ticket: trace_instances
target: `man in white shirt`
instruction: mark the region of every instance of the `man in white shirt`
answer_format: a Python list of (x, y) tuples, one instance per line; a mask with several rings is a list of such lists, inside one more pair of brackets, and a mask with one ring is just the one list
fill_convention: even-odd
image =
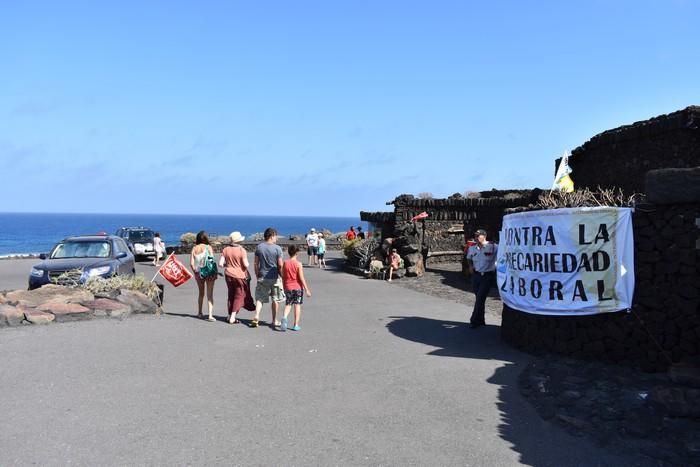
[(485, 301), (491, 288), (496, 283), (496, 270), (497, 244), (486, 241), (487, 231), (480, 229), (475, 232), (476, 243), (469, 248), (466, 257), (469, 267), (469, 271), (472, 276), (472, 287), (475, 294), (475, 302), (472, 314), (470, 320), (470, 327), (473, 329), (485, 325)]
[(318, 262), (317, 256), (318, 252), (319, 239), (317, 234), (315, 228), (311, 228), (309, 233), (306, 237), (307, 248), (308, 258), (308, 266), (316, 265)]

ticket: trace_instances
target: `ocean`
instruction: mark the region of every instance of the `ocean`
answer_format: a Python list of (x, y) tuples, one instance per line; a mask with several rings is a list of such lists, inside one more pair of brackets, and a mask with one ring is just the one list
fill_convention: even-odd
[(177, 245), (182, 234), (188, 232), (207, 231), (210, 236), (227, 235), (236, 230), (248, 237), (255, 233), (261, 233), (268, 227), (274, 227), (282, 237), (293, 234), (305, 234), (312, 227), (318, 230), (326, 229), (334, 233), (347, 231), (350, 225), (366, 227), (358, 217), (248, 216), (214, 215), (117, 214), (69, 214), (47, 213), (0, 213), (0, 257), (48, 253), (55, 243), (67, 236), (103, 232), (114, 234), (119, 227), (145, 226), (160, 233), (167, 247)]

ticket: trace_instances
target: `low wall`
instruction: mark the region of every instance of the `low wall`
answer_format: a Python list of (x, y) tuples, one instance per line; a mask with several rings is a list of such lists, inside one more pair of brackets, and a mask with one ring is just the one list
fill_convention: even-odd
[(700, 228), (700, 203), (673, 205), (650, 205), (638, 206), (633, 215), (635, 250), (635, 293), (631, 312), (608, 313), (599, 315), (570, 317), (537, 315), (518, 311), (504, 305), (501, 330), (503, 339), (517, 347), (530, 352), (551, 352), (583, 358), (590, 358), (640, 367), (648, 371), (660, 371), (677, 362), (700, 362)]
[[(423, 199), (404, 194), (397, 197), (390, 203), (394, 206), (394, 212), (361, 212), (360, 216), (362, 220), (377, 226), (383, 237), (404, 237), (414, 247), (398, 252), (404, 257), (414, 251), (422, 251), (426, 245), (430, 254), (428, 262), (457, 262), (461, 260), (466, 239), (473, 237), (473, 232), (477, 229), (486, 229), (489, 233), (489, 239), (497, 241), (502, 222), (502, 218), (506, 209), (526, 206), (534, 204), (542, 191), (538, 189), (530, 190), (494, 190), (481, 192), (479, 198), (466, 198), (457, 194), (445, 199)], [(410, 219), (423, 212), (428, 213), (428, 218), (414, 223)]]
[[(302, 252), (306, 252), (306, 244), (305, 240), (278, 240), (277, 244), (286, 252), (287, 247), (291, 244), (297, 244)], [(194, 245), (190, 244), (182, 244), (175, 247), (166, 247), (167, 254), (174, 252), (177, 254), (190, 254)], [(332, 241), (326, 241), (326, 249), (332, 251), (342, 249), (342, 242)], [(260, 242), (242, 242), (241, 245), (249, 252), (254, 252), (257, 246)], [(215, 253), (220, 253), (228, 244), (211, 244), (212, 247)]]

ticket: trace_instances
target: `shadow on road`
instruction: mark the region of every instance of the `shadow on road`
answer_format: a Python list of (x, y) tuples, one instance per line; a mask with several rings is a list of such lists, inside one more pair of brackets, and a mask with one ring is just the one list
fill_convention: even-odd
[[(530, 406), (529, 402), (518, 393), (518, 377), (531, 357), (509, 347), (500, 340), (500, 328), (496, 326), (487, 326), (472, 330), (464, 322), (448, 321), (412, 316), (393, 316), (387, 328), (395, 336), (437, 348), (428, 353), (429, 355), (475, 359), (497, 360), (506, 362), (485, 381), (499, 386), (497, 404), (500, 414), (499, 436), (513, 445), (514, 450), (520, 454), (520, 462), (527, 465), (538, 466), (567, 465), (612, 465), (609, 460), (598, 458), (594, 452), (589, 452), (583, 447), (577, 447), (575, 452), (570, 452), (565, 445), (552, 446), (554, 440), (566, 437), (566, 444), (573, 447), (580, 442), (559, 428), (541, 420)], [(581, 451), (586, 458), (581, 458)]]

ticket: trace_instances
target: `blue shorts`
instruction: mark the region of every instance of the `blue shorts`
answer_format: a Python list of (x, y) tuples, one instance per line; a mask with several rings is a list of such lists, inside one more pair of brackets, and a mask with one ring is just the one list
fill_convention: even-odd
[(294, 305), (298, 304), (299, 305), (303, 304), (303, 300), (304, 292), (301, 288), (296, 290), (285, 290), (286, 301), (286, 305)]

